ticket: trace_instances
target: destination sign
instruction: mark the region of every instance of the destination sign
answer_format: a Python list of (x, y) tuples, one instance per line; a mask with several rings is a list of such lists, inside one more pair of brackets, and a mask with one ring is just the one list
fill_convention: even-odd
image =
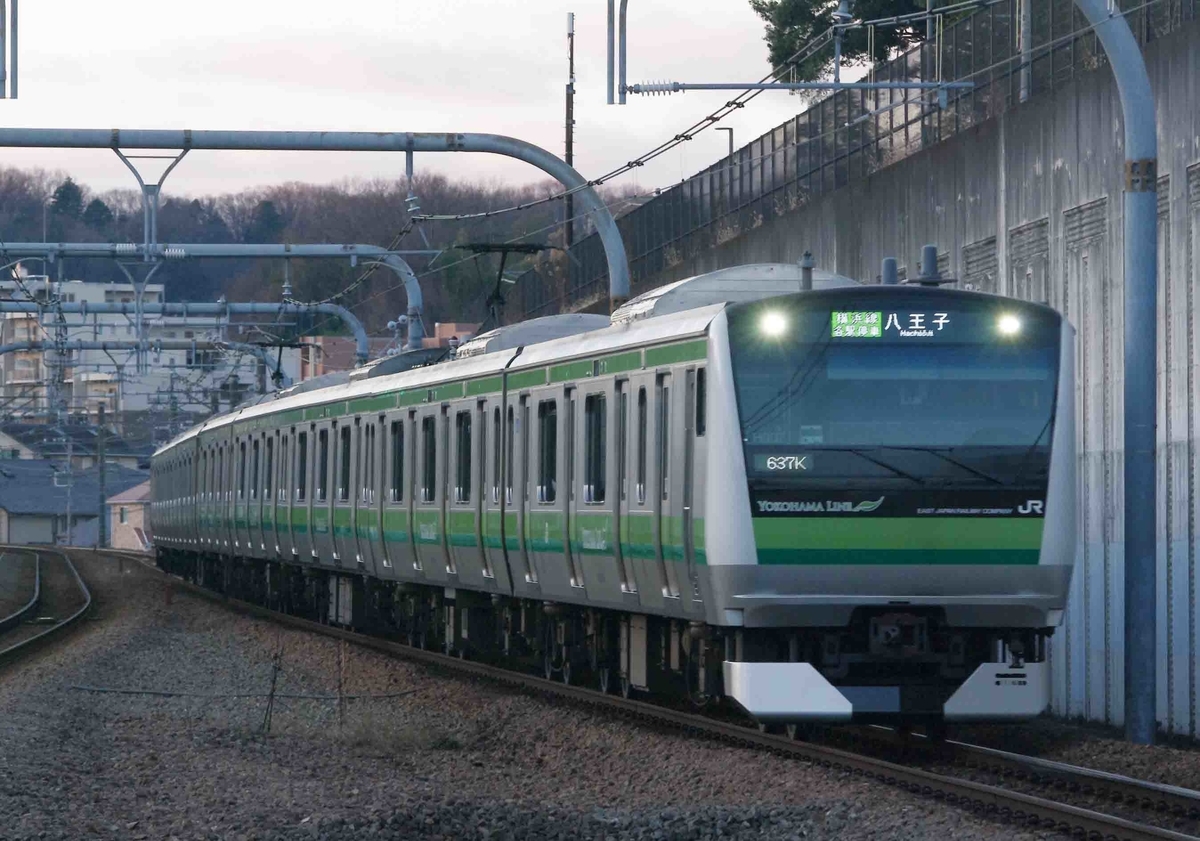
[(913, 338), (932, 337), (946, 328), (950, 323), (950, 314), (946, 312), (906, 311), (832, 311), (830, 318), (832, 338)]

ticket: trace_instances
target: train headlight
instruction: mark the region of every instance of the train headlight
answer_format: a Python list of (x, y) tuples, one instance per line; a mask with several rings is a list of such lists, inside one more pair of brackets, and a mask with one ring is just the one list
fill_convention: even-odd
[(1005, 336), (1013, 336), (1019, 333), (1021, 329), (1021, 321), (1017, 316), (1010, 314), (1005, 314), (1000, 316), (997, 325), (998, 332)]
[(787, 320), (782, 312), (771, 310), (764, 313), (760, 321), (760, 329), (764, 335), (772, 338), (776, 338), (782, 335), (786, 331), (787, 325)]

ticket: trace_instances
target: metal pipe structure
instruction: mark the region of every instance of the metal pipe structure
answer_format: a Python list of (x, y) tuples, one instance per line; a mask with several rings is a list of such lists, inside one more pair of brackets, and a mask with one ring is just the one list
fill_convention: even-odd
[(618, 23), (618, 103), (622, 105), (626, 103), (626, 73), (627, 63), (626, 58), (627, 52), (626, 48), (627, 28), (626, 24), (627, 18), (627, 6), (628, 0), (620, 0)]
[(7, 11), (7, 5), (6, 0), (0, 0), (0, 99), (7, 98), (6, 83), (7, 85), (7, 40), (8, 34)]
[(17, 99), (18, 93), (18, 0), (11, 0), (10, 35), (10, 42), (9, 46), (10, 58), (9, 87), (9, 99)]
[(615, 12), (615, 0), (608, 0), (607, 5), (607, 104), (614, 105), (614, 70)]
[[(356, 362), (360, 366), (369, 360), (369, 340), (363, 324), (344, 307), (329, 303), (316, 304), (274, 303), (263, 302), (243, 303), (218, 302), (214, 303), (146, 303), (140, 307), (142, 315), (197, 316), (227, 317), (232, 314), (253, 314), (296, 315), (308, 312), (315, 312), (336, 316), (350, 327), (356, 338)], [(0, 301), (0, 312), (41, 313), (48, 310), (65, 313), (94, 314), (119, 314), (137, 316), (138, 306), (132, 303), (98, 303), (78, 302), (47, 304), (31, 301)]]
[(576, 170), (551, 153), (533, 144), (503, 135), (469, 133), (236, 131), (2, 128), (0, 132), (0, 147), (67, 148), (295, 151), (472, 152), (498, 154), (526, 162), (549, 174), (577, 196), (585, 211), (592, 219), (605, 250), (608, 267), (610, 305), (614, 308), (628, 299), (630, 292), (629, 267), (622, 239), (611, 213), (593, 188)]
[(1156, 622), (1157, 488), (1156, 484), (1157, 286), (1157, 124), (1153, 92), (1141, 50), (1121, 10), (1111, 11), (1107, 0), (1074, 0), (1102, 44), (1114, 74), (1122, 106), (1124, 130), (1124, 434), (1125, 732), (1129, 742), (1152, 745), (1156, 730)]
[(84, 340), (71, 340), (61, 343), (43, 340), (35, 340), (0, 344), (0, 355), (16, 352), (39, 352), (51, 351), (56, 353), (76, 351), (140, 351), (155, 352), (178, 350), (230, 350), (252, 354), (260, 358), (266, 366), (282, 376), (282, 371), (274, 364), (267, 346), (235, 342), (217, 342), (201, 340), (158, 339), (149, 341), (129, 340), (98, 341)]
[(671, 82), (636, 84), (628, 86), (628, 92), (638, 94), (666, 94), (696, 90), (851, 90), (934, 89), (938, 90), (951, 89), (969, 89), (974, 87), (974, 83), (965, 81), (935, 82), (845, 82), (831, 81), (829, 82), (772, 82), (750, 83), (693, 83)]
[[(408, 307), (409, 328), (408, 349), (420, 348), (423, 335), (423, 298), (419, 281), (409, 264), (395, 253), (377, 246), (353, 244), (165, 244), (147, 246), (131, 243), (18, 243), (0, 243), (0, 255), (43, 257), (51, 261), (66, 257), (89, 258), (109, 257), (113, 259), (139, 257), (149, 261), (200, 258), (281, 258), (288, 260), (294, 257), (311, 258), (362, 258), (380, 263), (395, 273), (405, 285)], [(358, 320), (352, 316), (348, 322), (352, 327)]]

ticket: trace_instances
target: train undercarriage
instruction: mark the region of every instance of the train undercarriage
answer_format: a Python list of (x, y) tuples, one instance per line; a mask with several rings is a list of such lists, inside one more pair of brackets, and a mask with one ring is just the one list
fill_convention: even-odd
[(808, 722), (857, 721), (924, 726), (930, 733), (942, 733), (947, 720), (1020, 720), (1040, 713), (1049, 697), (1046, 655), (1051, 629), (952, 629), (940, 621), (939, 611), (858, 610), (846, 628), (739, 628), (421, 584), (385, 580), (312, 566), (159, 548), (156, 561), (161, 569), (212, 591), (281, 612), (470, 659), (542, 674), (548, 679), (589, 686), (604, 692), (636, 693), (699, 706), (731, 701), (766, 727), (795, 727)]

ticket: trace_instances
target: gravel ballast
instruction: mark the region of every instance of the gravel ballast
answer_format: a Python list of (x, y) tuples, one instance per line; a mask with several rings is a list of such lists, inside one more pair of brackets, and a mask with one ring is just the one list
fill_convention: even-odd
[[(176, 590), (168, 606), (162, 577), (138, 565), (79, 554), (79, 565), (96, 596), (96, 613), (71, 639), (0, 674), (0, 838), (356, 839), (360, 838), (831, 839), (1053, 839), (1061, 836), (985, 820), (963, 810), (842, 772), (653, 728), (485, 683), (451, 676), (338, 642), (236, 614)], [(86, 692), (78, 687), (189, 693), (179, 697)], [(269, 736), (262, 732), (273, 673), (277, 689)]]

